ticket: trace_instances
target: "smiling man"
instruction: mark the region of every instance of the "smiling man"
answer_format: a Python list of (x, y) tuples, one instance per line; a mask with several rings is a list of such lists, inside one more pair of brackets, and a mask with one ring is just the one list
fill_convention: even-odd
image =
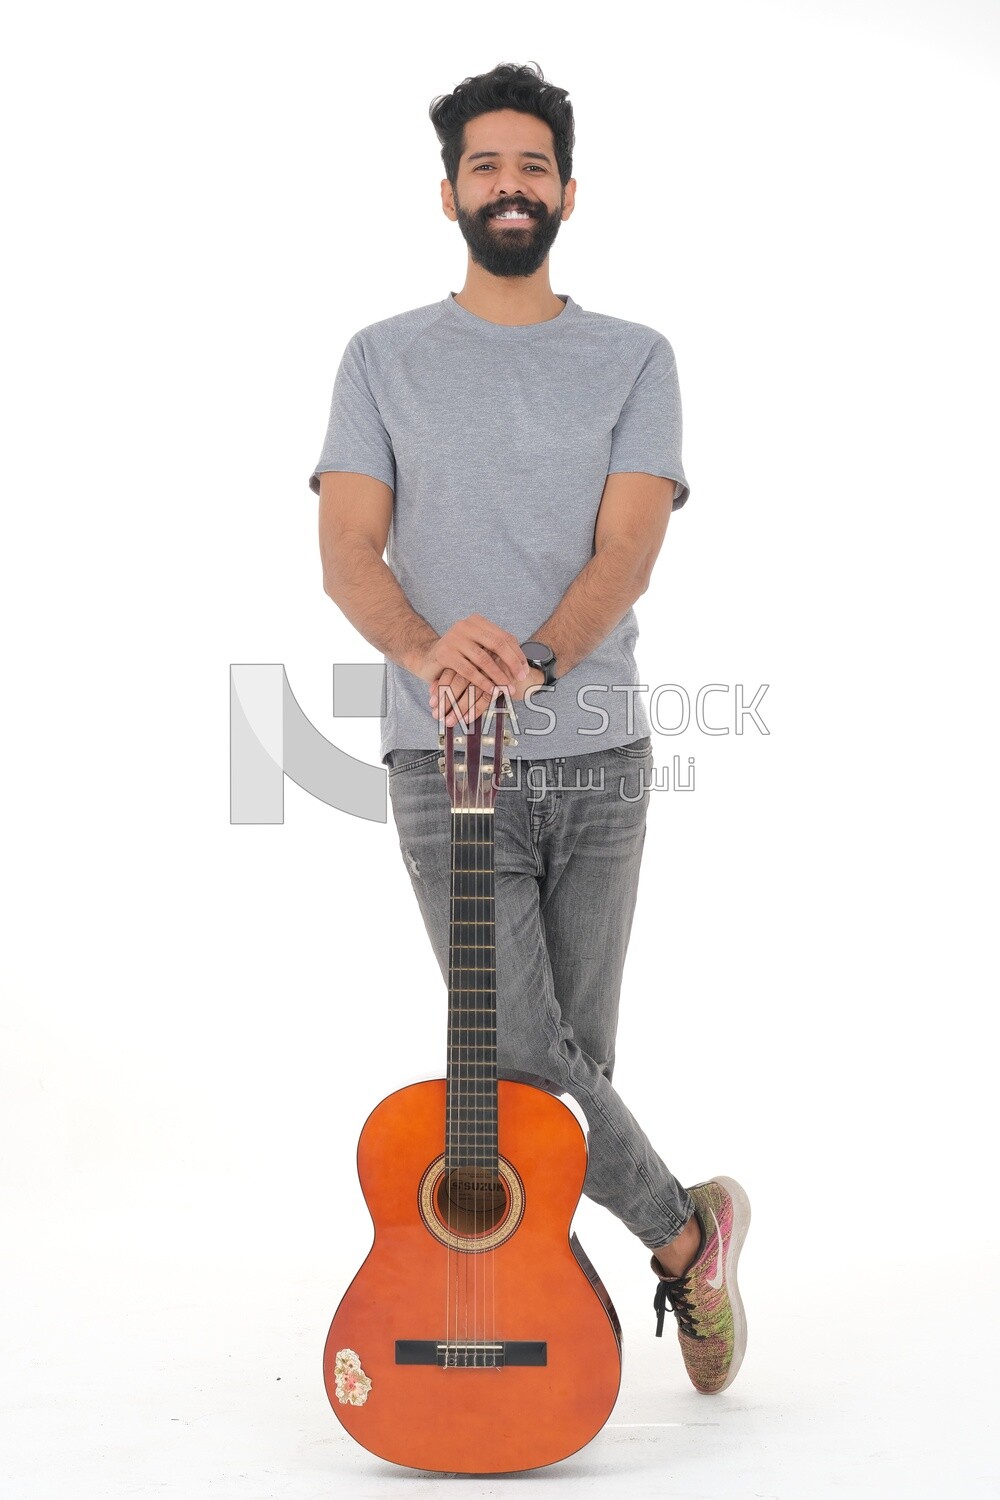
[[(542, 121), (507, 108), (467, 122), (466, 147), (459, 164), (463, 203), (457, 201), (457, 187), (446, 178), (441, 188), (445, 213), (458, 221), (470, 251), (469, 279), (476, 281), (474, 270), (485, 272), (479, 292), (488, 296), (492, 281), (534, 278), (543, 266), (563, 220), (572, 212), (575, 190), (572, 179), (566, 188), (558, 176), (550, 130)], [(513, 159), (532, 186), (530, 194), (522, 191), (514, 180), (497, 195), (494, 178), (504, 174), (506, 161)], [(475, 302), (477, 292), (467, 282), (462, 295)], [(549, 284), (546, 275), (537, 287)]]
[(658, 1334), (670, 1305), (689, 1377), (705, 1393), (728, 1387), (741, 1364), (747, 1335), (735, 1268), (749, 1220), (747, 1195), (730, 1177), (682, 1188), (612, 1085), (620, 989), (636, 896), (652, 769), (650, 727), (637, 692), (635, 602), (647, 587), (672, 513), (689, 495), (681, 459), (681, 410), (674, 356), (668, 340), (649, 327), (590, 311), (550, 287), (548, 254), (575, 205), (573, 112), (566, 91), (546, 81), (537, 67), (502, 64), (434, 101), (429, 112), (443, 150), (442, 207), (469, 247), (464, 286), (440, 301), (370, 325), (351, 338), (336, 376), (326, 440), (309, 485), (319, 496), (324, 589), (387, 662), (387, 702), (381, 740), (401, 849), (442, 973), (449, 973), (450, 801), (437, 765), (439, 716), (454, 723), (456, 702), (478, 717), (501, 687), (515, 703), (518, 722), (517, 784), (498, 795), (495, 812), (498, 1063), (503, 1076), (538, 1081), (579, 1101), (590, 1127), (586, 1193), (619, 1217), (652, 1254)]

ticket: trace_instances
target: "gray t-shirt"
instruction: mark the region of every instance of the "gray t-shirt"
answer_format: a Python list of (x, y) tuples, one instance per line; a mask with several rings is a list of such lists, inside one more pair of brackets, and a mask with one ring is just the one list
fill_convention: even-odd
[[(537, 631), (593, 554), (595, 522), (608, 473), (636, 471), (678, 480), (674, 509), (689, 496), (681, 460), (681, 408), (674, 355), (666, 338), (646, 326), (587, 311), (565, 295), (563, 311), (548, 321), (516, 327), (494, 324), (463, 309), (450, 294), (439, 302), (371, 324), (351, 338), (336, 376), (325, 443), (308, 484), (318, 494), (320, 472), (362, 472), (393, 487), (394, 505), (385, 559), (413, 607), (439, 634), (467, 614), (480, 613), (524, 642)], [(584, 754), (622, 744), (651, 733), (642, 695), (621, 690), (639, 681), (634, 655), (638, 626), (631, 607), (600, 645), (550, 689), (538, 691), (534, 710), (517, 702), (517, 757), (538, 758)], [(438, 726), (428, 709), (428, 685), (389, 660), (381, 749), (437, 748)]]

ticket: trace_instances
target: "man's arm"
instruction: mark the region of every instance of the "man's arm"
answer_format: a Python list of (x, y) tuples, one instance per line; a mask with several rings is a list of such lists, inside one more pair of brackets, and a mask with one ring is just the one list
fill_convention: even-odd
[(582, 661), (607, 636), (646, 589), (666, 533), (675, 491), (675, 480), (633, 472), (608, 475), (595, 526), (595, 555), (576, 577), (551, 615), (535, 629), (532, 636), (550, 645), (556, 656), (559, 676), (563, 676)]
[[(605, 485), (595, 527), (594, 556), (578, 574), (552, 613), (532, 631), (532, 636), (550, 646), (556, 655), (558, 676), (563, 676), (582, 661), (612, 630), (647, 587), (667, 529), (675, 491), (675, 480), (638, 472), (609, 474)], [(541, 671), (535, 668), (514, 696), (518, 698), (544, 680)], [(458, 676), (444, 677), (459, 702), (468, 684)], [(478, 692), (474, 713), (483, 713), (489, 702), (489, 693)], [(438, 682), (432, 682), (431, 707), (436, 714)]]
[(527, 673), (527, 663), (515, 638), (478, 614), (454, 623), (441, 637), (412, 607), (383, 557), (392, 514), (393, 492), (389, 485), (361, 473), (328, 472), (320, 475), (319, 536), (324, 588), (354, 627), (379, 651), (429, 683), (446, 670), (458, 671), (485, 693), (487, 702), (494, 685), (510, 686)]

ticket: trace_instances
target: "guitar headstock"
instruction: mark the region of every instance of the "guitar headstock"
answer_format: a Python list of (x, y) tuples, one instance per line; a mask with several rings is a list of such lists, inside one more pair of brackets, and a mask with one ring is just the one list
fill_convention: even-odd
[(453, 810), (488, 810), (493, 808), (502, 776), (510, 773), (510, 766), (503, 753), (504, 745), (515, 744), (505, 726), (505, 709), (497, 706), (492, 715), (493, 734), (483, 734), (483, 719), (477, 719), (460, 733), (461, 725), (448, 726), (440, 738), (444, 749), (439, 764), (447, 784)]

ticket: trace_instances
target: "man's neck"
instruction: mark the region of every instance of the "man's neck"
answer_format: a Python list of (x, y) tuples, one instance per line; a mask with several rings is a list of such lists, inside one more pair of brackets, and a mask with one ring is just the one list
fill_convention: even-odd
[(455, 295), (455, 301), (466, 310), (487, 321), (506, 326), (526, 325), (550, 320), (563, 312), (565, 304), (552, 291), (549, 282), (547, 261), (533, 276), (504, 278), (491, 275), (470, 259), (464, 288)]

